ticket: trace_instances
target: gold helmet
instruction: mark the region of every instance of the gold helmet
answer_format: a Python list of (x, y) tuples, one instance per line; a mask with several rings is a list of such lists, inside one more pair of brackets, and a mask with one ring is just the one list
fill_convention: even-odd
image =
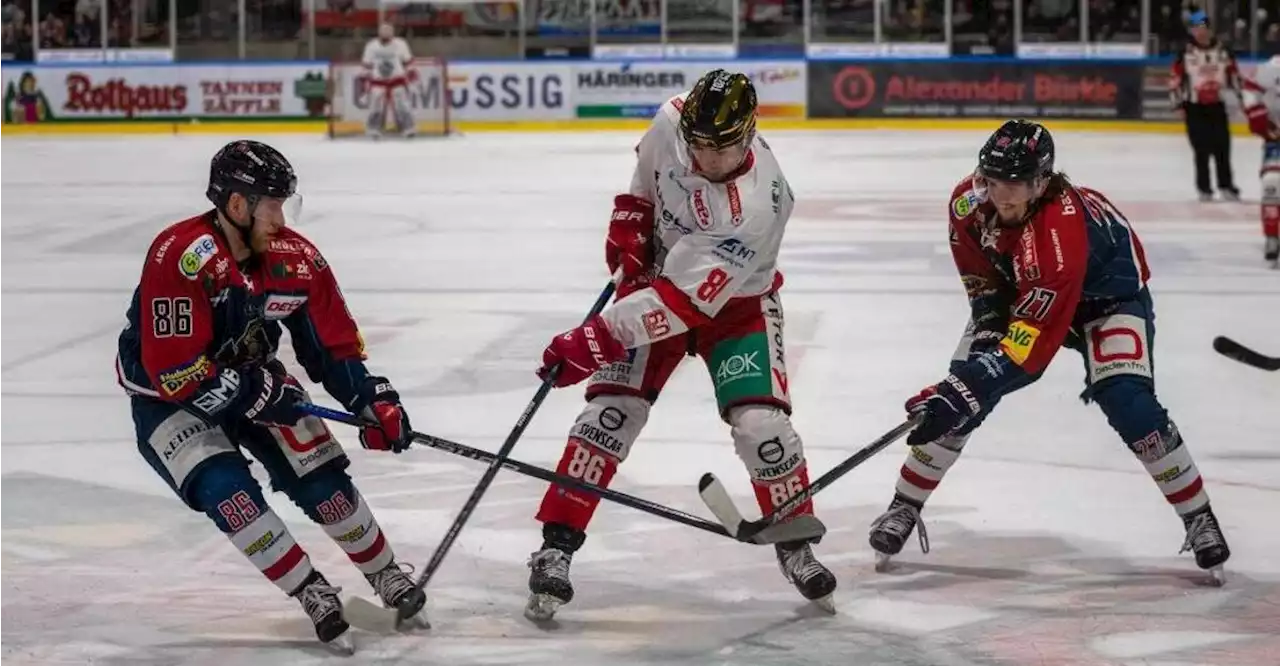
[(680, 129), (682, 137), (688, 144), (720, 148), (749, 141), (755, 130), (757, 111), (757, 94), (749, 78), (741, 73), (730, 73), (720, 68), (709, 72), (699, 79), (685, 100), (680, 119)]

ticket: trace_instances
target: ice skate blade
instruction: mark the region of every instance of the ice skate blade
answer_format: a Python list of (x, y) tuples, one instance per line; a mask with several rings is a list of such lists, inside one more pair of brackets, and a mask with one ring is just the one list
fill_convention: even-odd
[(394, 633), (399, 629), (400, 619), (397, 611), (369, 601), (361, 597), (352, 597), (345, 601), (343, 608), (343, 618), (351, 625), (370, 632), (382, 634), (389, 634)]
[(350, 629), (345, 632), (323, 644), (328, 650), (339, 656), (352, 656), (355, 652), (355, 645)]
[(837, 613), (833, 594), (829, 594), (825, 596), (817, 599), (810, 600), (813, 605), (825, 613), (832, 615)]
[(531, 594), (530, 598), (524, 611), (524, 616), (528, 619), (534, 622), (546, 622), (552, 620), (559, 607), (564, 603), (561, 600), (545, 593), (543, 594)]
[(876, 555), (876, 561), (874, 566), (874, 570), (879, 573), (884, 573), (890, 570), (892, 563), (891, 561), (893, 556), (888, 554), (877, 552)]
[(1210, 577), (1207, 583), (1212, 586), (1217, 587), (1223, 587), (1226, 583), (1226, 574), (1222, 565), (1219, 565), (1208, 570)]

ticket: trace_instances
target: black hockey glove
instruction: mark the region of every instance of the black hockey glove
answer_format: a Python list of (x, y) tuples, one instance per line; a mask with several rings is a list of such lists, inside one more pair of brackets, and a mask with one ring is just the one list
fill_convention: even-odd
[(306, 414), (297, 405), (305, 400), (305, 394), (292, 378), (285, 375), (278, 375), (263, 367), (254, 365), (237, 368), (225, 368), (217, 375), (206, 380), (188, 402), (190, 407), (210, 420), (233, 419), (240, 418), (271, 425), (293, 426)]
[(908, 435), (906, 443), (911, 446), (920, 446), (936, 440), (961, 428), (972, 418), (982, 412), (982, 407), (977, 398), (964, 382), (953, 374), (948, 376), (944, 381), (925, 389), (907, 401), (905, 407), (910, 415), (922, 414), (923, 418), (915, 429)]

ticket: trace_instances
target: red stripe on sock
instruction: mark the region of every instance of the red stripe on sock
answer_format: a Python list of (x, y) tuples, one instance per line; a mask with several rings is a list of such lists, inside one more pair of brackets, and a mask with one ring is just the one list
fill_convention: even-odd
[(1203, 485), (1202, 479), (1198, 474), (1196, 478), (1190, 485), (1183, 489), (1174, 493), (1166, 495), (1166, 499), (1170, 504), (1175, 505), (1182, 503), (1191, 499), (1201, 492)]
[(923, 490), (933, 491), (941, 481), (927, 478), (915, 472), (905, 465), (901, 469), (901, 475), (904, 480), (913, 485)]
[(379, 528), (379, 532), (373, 544), (368, 548), (358, 553), (349, 553), (349, 557), (351, 561), (357, 564), (363, 564), (368, 562), (380, 555), (386, 544), (383, 534)]
[(273, 564), (267, 568), (263, 570), (263, 574), (271, 581), (276, 581), (283, 577), (293, 570), (302, 560), (306, 555), (299, 545), (295, 544)]

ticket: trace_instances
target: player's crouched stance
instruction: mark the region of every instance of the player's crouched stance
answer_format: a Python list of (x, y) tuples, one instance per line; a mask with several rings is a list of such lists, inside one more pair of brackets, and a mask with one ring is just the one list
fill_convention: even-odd
[[(605, 250), (610, 272), (624, 270), (615, 303), (586, 324), (555, 338), (544, 353), (541, 375), (562, 363), (556, 386), (571, 385), (589, 378), (586, 406), (572, 428), (556, 472), (606, 487), (646, 424), (651, 406), (684, 356), (699, 355), (711, 371), (720, 415), (729, 425), (737, 453), (749, 469), (759, 506), (767, 514), (809, 483), (801, 439), (791, 425), (783, 340), (783, 315), (776, 258), (794, 199), (773, 153), (756, 132), (756, 93), (747, 76), (715, 70), (702, 77), (690, 92), (664, 103), (636, 150), (638, 163), (629, 193), (617, 196)], [(543, 547), (531, 556), (529, 619), (544, 620), (574, 597), (568, 569), (600, 498), (553, 484), (547, 491), (535, 518), (543, 523)], [(829, 609), (837, 579), (814, 557), (808, 541), (776, 544), (781, 571), (803, 596)], [(792, 515), (812, 514), (812, 502), (805, 502)]]
[(883, 566), (917, 527), (923, 551), (929, 548), (919, 511), (959, 456), (969, 436), (990, 413), (1002, 397), (1037, 380), (1063, 344), (1083, 354), (1087, 376), (1084, 398), (1097, 403), (1114, 429), (1141, 462), (1185, 525), (1184, 550), (1193, 550), (1198, 566), (1224, 581), (1221, 566), (1231, 555), (1195, 463), (1177, 428), (1155, 396), (1153, 368), (1154, 310), (1146, 284), (1149, 274), (1141, 244), (1123, 214), (1099, 192), (1071, 184), (1063, 174), (1054, 171), (1054, 145), (1047, 130), (1034, 122), (1009, 121), (993, 134), (980, 152), (978, 170), (954, 189), (950, 223), (950, 246), (970, 301), (972, 317), (945, 379), (907, 401), (907, 411), (923, 417), (906, 442), (913, 447), (901, 469), (890, 508), (871, 525), (870, 542)]
[(278, 151), (261, 143), (236, 140), (213, 157), (207, 195), (216, 209), (165, 228), (152, 243), (119, 340), (118, 379), (129, 395), (141, 454), (189, 507), (206, 514), (263, 575), (304, 607), (321, 641), (345, 652), (353, 649), (336, 587), (329, 584), (268, 504), (240, 449), (248, 450), (268, 471), (274, 490), (283, 492), (333, 539), (365, 577), (385, 604), (400, 608), (405, 617), (420, 615), (426, 598), (395, 562), (392, 548), (346, 470), (349, 461), (323, 421), (298, 409), (308, 395), (275, 357), (283, 326), (289, 329), (297, 358), (309, 376), (348, 408), (378, 422), (359, 432), (364, 447), (399, 452), (408, 447), (409, 420), (391, 383), (366, 371), (362, 338), (343, 301), (331, 268), (310, 242), (284, 225), (300, 208), (293, 168)]

